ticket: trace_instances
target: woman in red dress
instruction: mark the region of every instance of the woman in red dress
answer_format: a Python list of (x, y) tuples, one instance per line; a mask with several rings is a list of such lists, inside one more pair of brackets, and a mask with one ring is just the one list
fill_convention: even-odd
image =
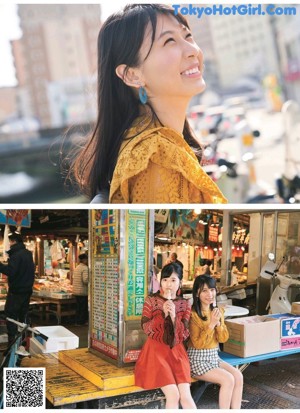
[(144, 305), (142, 317), (142, 327), (148, 338), (143, 348), (135, 367), (135, 385), (147, 389), (161, 388), (166, 398), (166, 409), (178, 409), (179, 403), (183, 409), (196, 409), (196, 406), (191, 396), (190, 389), (190, 367), (188, 358), (183, 343), (189, 336), (188, 328), (188, 324), (191, 312), (191, 307), (188, 301), (182, 298), (178, 295), (183, 274), (181, 266), (175, 263), (170, 263), (163, 268), (161, 274), (160, 291), (146, 298)]

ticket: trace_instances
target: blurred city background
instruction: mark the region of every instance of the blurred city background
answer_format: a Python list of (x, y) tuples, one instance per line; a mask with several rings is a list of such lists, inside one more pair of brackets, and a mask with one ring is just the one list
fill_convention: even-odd
[[(198, 139), (204, 146), (203, 166), (217, 183), (232, 203), (267, 202), (299, 202), (300, 182), (300, 59), (300, 5), (275, 5), (280, 8), (279, 15), (270, 16), (240, 15), (188, 17), (194, 38), (204, 52), (206, 91), (192, 100), (187, 114)], [(96, 91), (97, 37), (102, 22), (110, 12), (118, 9), (118, 2), (113, 5), (65, 4), (50, 5), (42, 4), (0, 5), (1, 32), (0, 37), (0, 195), (0, 203), (78, 203), (89, 202), (66, 183), (63, 169), (68, 161), (63, 162), (72, 149), (85, 140), (96, 118)], [(8, 53), (4, 46), (6, 39), (10, 40)], [(13, 16), (13, 25), (9, 20)]]

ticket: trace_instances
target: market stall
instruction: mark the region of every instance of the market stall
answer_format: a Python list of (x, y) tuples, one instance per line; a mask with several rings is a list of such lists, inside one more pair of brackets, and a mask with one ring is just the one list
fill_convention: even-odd
[[(196, 276), (203, 274), (209, 262), (209, 273), (219, 281), (221, 280), (223, 240), (223, 218), (224, 212), (221, 210), (155, 210), (155, 242), (154, 255), (157, 265), (160, 269), (167, 262), (171, 254), (175, 252), (184, 265), (184, 281), (193, 281)], [(250, 220), (248, 214), (239, 214), (234, 217), (234, 225), (232, 233), (232, 244), (231, 265), (236, 276), (235, 283), (242, 283), (247, 281), (247, 269), (248, 249), (250, 236), (250, 232), (249, 224)]]
[[(32, 252), (36, 266), (30, 312), (32, 316), (38, 317), (40, 322), (45, 321), (52, 321), (59, 324), (64, 321), (66, 317), (70, 318), (74, 317), (76, 310), (76, 302), (72, 294), (72, 274), (77, 262), (77, 258), (80, 253), (88, 250), (88, 212), (83, 210), (76, 211), (56, 210), (1, 210), (0, 221), (0, 261), (5, 262), (8, 258), (5, 252), (10, 248), (7, 239), (7, 235), (9, 231), (18, 229), (22, 236), (26, 248)], [(6, 275), (0, 274), (0, 312), (5, 302), (7, 291)]]

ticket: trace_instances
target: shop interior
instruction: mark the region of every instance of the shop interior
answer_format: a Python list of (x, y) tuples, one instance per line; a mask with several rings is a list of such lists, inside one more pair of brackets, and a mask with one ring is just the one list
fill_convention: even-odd
[[(11, 210), (1, 211), (2, 223), (4, 211), (6, 220), (0, 226), (0, 261), (5, 262), (8, 256), (4, 253), (9, 249), (5, 232), (18, 230), (22, 234), (24, 243), (27, 249), (32, 251), (35, 264), (35, 279), (31, 301), (29, 316), (32, 323), (39, 326), (60, 324), (76, 331), (76, 327), (71, 327), (74, 323), (76, 311), (76, 301), (72, 294), (72, 275), (77, 262), (78, 255), (88, 250), (88, 210), (66, 210)], [(0, 311), (3, 312), (7, 290), (7, 280), (5, 274), (0, 275)], [(87, 343), (87, 337), (83, 343)], [(87, 326), (85, 332), (87, 336)], [(17, 225), (22, 222), (21, 226)]]
[[(209, 272), (219, 283), (221, 279), (222, 255), (223, 211), (215, 210), (172, 210), (163, 212), (157, 211), (155, 215), (155, 239), (154, 258), (159, 271), (167, 263), (172, 253), (176, 253), (178, 258), (184, 265), (184, 280), (186, 285), (193, 281), (195, 277), (204, 273), (208, 264), (209, 266)], [(232, 270), (236, 277), (234, 283), (245, 283), (247, 280), (247, 273), (248, 251), (250, 235), (250, 218), (248, 214), (238, 214), (233, 217), (233, 225), (231, 255)]]
[[(170, 259), (171, 254), (175, 252), (178, 260), (183, 263), (184, 269), (183, 292), (190, 298), (194, 278), (206, 272), (208, 267), (208, 273), (217, 280), (219, 302), (242, 306), (248, 309), (250, 315), (267, 313), (269, 301), (272, 293), (279, 281), (275, 279), (265, 279), (260, 276), (261, 270), (268, 260), (268, 253), (274, 253), (274, 259), (280, 273), (289, 275), (296, 280), (300, 273), (300, 226), (300, 211), (240, 211), (206, 210), (194, 209), (192, 210), (155, 210), (155, 217), (154, 260), (158, 281), (161, 269)], [(296, 301), (300, 298), (299, 285), (291, 284), (288, 289), (289, 302)]]

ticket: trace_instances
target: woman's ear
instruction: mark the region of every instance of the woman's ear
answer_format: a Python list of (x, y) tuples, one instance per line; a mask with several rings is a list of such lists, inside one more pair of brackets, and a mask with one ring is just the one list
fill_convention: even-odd
[(135, 68), (131, 68), (124, 64), (120, 64), (115, 70), (116, 74), (127, 86), (138, 88), (142, 86), (141, 79), (139, 71), (139, 69)]

